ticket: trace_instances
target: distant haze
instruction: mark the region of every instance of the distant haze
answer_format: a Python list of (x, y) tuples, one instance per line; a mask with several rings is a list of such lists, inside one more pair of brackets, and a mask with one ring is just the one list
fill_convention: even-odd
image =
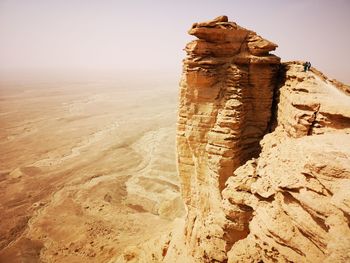
[(292, 60), (309, 60), (312, 64), (331, 78), (335, 78), (346, 83), (350, 83), (349, 65), (350, 57), (349, 47), (350, 39), (350, 0), (298, 0), (294, 1), (268, 0), (263, 1), (213, 0), (190, 1), (180, 0), (174, 1), (156, 0), (152, 1), (82, 0), (0, 0), (0, 72), (3, 77), (9, 72), (85, 71), (136, 72), (151, 72), (179, 77), (181, 70), (181, 63), (185, 55), (182, 49), (194, 37), (188, 36), (187, 31), (194, 22), (205, 21), (220, 15), (227, 15), (231, 21), (254, 31), (279, 45), (275, 54), (281, 57), (283, 61)]

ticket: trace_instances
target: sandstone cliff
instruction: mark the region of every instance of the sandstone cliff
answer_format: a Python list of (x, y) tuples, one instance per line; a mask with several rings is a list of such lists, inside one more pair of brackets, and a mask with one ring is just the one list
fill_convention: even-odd
[(280, 63), (280, 58), (268, 52), (275, 50), (277, 45), (242, 27), (222, 16), (208, 22), (194, 24), (188, 33), (199, 38), (187, 44), (180, 89), (179, 111), (177, 131), (177, 159), (183, 199), (187, 209), (186, 219), (174, 221), (174, 230), (139, 246), (128, 250), (115, 262), (196, 262), (350, 262), (350, 107), (349, 86), (328, 78), (314, 68), (307, 72), (303, 72), (303, 62)]
[(194, 24), (189, 33), (200, 38), (191, 42), (185, 47), (188, 55), (184, 62), (184, 71), (181, 83), (180, 105), (178, 127), (178, 150), (179, 172), (182, 183), (183, 198), (188, 208), (188, 215), (186, 225), (186, 241), (195, 258), (206, 258), (221, 261), (225, 260), (227, 248), (247, 234), (244, 226), (236, 226), (227, 218), (221, 205), (222, 195), (226, 181), (232, 175), (233, 171), (252, 157), (256, 157), (260, 150), (259, 142), (268, 129), (270, 121), (274, 87), (276, 86), (277, 72), (280, 59), (268, 52), (275, 49), (276, 45), (241, 27), (232, 22), (228, 22), (227, 17), (220, 17), (213, 21)]
[[(346, 86), (329, 80), (315, 69), (304, 73), (301, 62), (280, 63), (280, 59), (268, 52), (275, 50), (277, 45), (242, 27), (222, 16), (208, 22), (194, 24), (188, 33), (199, 38), (187, 44), (180, 89), (180, 99), (177, 135), (178, 166), (183, 198), (187, 208), (187, 214), (183, 236), (185, 258), (190, 262), (325, 262), (333, 261), (345, 262), (350, 260), (350, 162), (350, 99), (346, 92)], [(174, 262), (181, 245), (173, 241), (164, 260)]]

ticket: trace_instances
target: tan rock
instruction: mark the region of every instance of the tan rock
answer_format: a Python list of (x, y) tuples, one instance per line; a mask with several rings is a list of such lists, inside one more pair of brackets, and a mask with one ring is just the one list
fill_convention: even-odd
[(179, 262), (173, 246), (190, 262), (346, 262), (350, 260), (350, 230), (349, 226), (350, 204), (348, 191), (350, 176), (350, 98), (346, 94), (347, 86), (331, 80), (315, 69), (305, 73), (302, 69), (302, 62), (280, 63), (280, 59), (268, 53), (275, 49), (277, 45), (240, 26), (223, 16), (208, 22), (194, 24), (188, 33), (199, 38), (187, 44), (180, 89), (179, 115), (177, 131), (178, 169), (181, 181), (183, 198), (187, 207), (187, 215), (182, 238), (178, 238), (168, 250), (173, 259), (163, 258), (167, 262)]
[(277, 47), (277, 45), (259, 36), (254, 33), (250, 33), (248, 36), (248, 45), (247, 43), (250, 52), (254, 55), (261, 55), (268, 54), (268, 52), (275, 50)]
[[(189, 33), (200, 38), (189, 43), (185, 49), (188, 55), (184, 63), (184, 71), (181, 83), (177, 144), (178, 148), (179, 172), (182, 183), (183, 197), (188, 207), (188, 213), (186, 231), (186, 242), (193, 257), (200, 262), (205, 258), (221, 261), (226, 260), (227, 243), (232, 238), (225, 233), (225, 226), (229, 224), (221, 207), (221, 192), (225, 186), (226, 179), (231, 176), (234, 170), (259, 152), (259, 142), (266, 131), (270, 120), (273, 91), (276, 84), (276, 76), (279, 62), (279, 58), (271, 59), (268, 50), (276, 47), (258, 36), (253, 32), (238, 26), (233, 22), (226, 22), (222, 17), (209, 22), (194, 24)], [(254, 48), (261, 51), (250, 52)], [(250, 63), (256, 57), (255, 63)]]
[[(231, 216), (238, 226), (246, 224), (246, 230), (249, 234), (234, 244), (228, 254), (229, 262), (244, 262), (249, 259), (251, 263), (261, 261), (268, 262), (327, 262), (332, 259), (339, 263), (349, 261), (350, 231), (347, 219), (349, 212), (349, 196), (345, 189), (349, 189), (350, 177), (350, 165), (348, 161), (350, 157), (350, 145), (349, 134), (344, 134), (337, 132), (331, 132), (326, 134), (317, 136), (305, 136), (297, 139), (287, 138), (280, 144), (272, 148), (264, 148), (254, 167), (249, 162), (235, 171), (235, 176), (229, 178), (226, 189), (222, 192), (227, 211), (236, 207), (242, 208), (236, 212), (241, 216)], [(250, 251), (253, 247), (258, 253)], [(251, 210), (245, 208), (250, 206)]]
[[(183, 200), (186, 206), (187, 214), (185, 220), (177, 223), (172, 232), (125, 252), (119, 262), (150, 262), (189, 263), (214, 262), (350, 262), (350, 162), (350, 98), (347, 94), (350, 87), (330, 79), (312, 67), (310, 72), (303, 72), (302, 62), (291, 62), (280, 64), (280, 59), (268, 53), (276, 48), (275, 44), (232, 22), (228, 22), (227, 17), (223, 16), (208, 22), (194, 24), (189, 33), (199, 38), (186, 45), (187, 56), (184, 62), (180, 90), (177, 132), (177, 159)], [(158, 209), (166, 215), (174, 204), (166, 203)]]

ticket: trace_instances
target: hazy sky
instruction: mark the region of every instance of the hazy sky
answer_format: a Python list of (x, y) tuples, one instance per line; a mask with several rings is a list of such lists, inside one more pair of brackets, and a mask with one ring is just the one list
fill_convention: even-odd
[(181, 62), (185, 55), (182, 49), (193, 38), (187, 35), (187, 31), (194, 22), (209, 20), (220, 15), (227, 15), (231, 21), (235, 21), (242, 26), (253, 30), (264, 37), (278, 44), (279, 47), (275, 53), (284, 61), (297, 59), (310, 60), (313, 66), (330, 76), (350, 84), (350, 0), (264, 0), (251, 1), (227, 0), (201, 0), (196, 1), (186, 0), (169, 1), (165, 0), (123, 0), (0, 0), (0, 71), (6, 72), (10, 70), (107, 70), (125, 71), (129, 70), (156, 71), (180, 74)]

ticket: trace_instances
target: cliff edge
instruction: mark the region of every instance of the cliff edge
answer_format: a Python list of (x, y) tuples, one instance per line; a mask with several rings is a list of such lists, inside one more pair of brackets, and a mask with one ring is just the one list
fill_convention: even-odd
[(350, 99), (344, 86), (330, 80), (315, 69), (303, 73), (302, 62), (292, 62), (280, 64), (280, 58), (268, 53), (276, 49), (277, 45), (242, 27), (222, 16), (208, 22), (194, 24), (188, 33), (199, 38), (187, 44), (180, 89), (180, 100), (177, 133), (178, 167), (181, 180), (183, 198), (187, 208), (184, 236), (189, 262), (313, 262), (330, 261), (345, 262), (350, 260), (350, 196), (348, 191), (350, 187)]
[(253, 157), (257, 157), (260, 151), (259, 142), (268, 129), (271, 116), (271, 108), (280, 60), (277, 56), (268, 54), (278, 46), (262, 38), (252, 31), (243, 28), (232, 22), (228, 22), (227, 17), (223, 16), (212, 21), (194, 24), (188, 33), (199, 38), (186, 45), (187, 56), (184, 61), (183, 74), (180, 86), (180, 102), (177, 135), (179, 174), (181, 179), (183, 198), (188, 209), (186, 225), (186, 243), (194, 253), (195, 258), (206, 258), (221, 261), (225, 260), (228, 248), (236, 239), (245, 235), (246, 229), (234, 230), (231, 220), (227, 219), (222, 206), (222, 194), (227, 180), (238, 167)]
[(257, 262), (350, 262), (350, 107), (349, 86), (328, 78), (313, 67), (308, 73), (303, 71), (303, 61), (281, 63), (280, 58), (270, 53), (277, 45), (221, 16), (211, 21), (194, 24), (188, 33), (198, 38), (186, 45), (187, 56), (184, 60), (180, 91), (177, 132), (177, 156), (182, 195), (187, 211), (186, 219), (174, 221), (174, 231), (157, 238), (128, 251), (116, 262)]

